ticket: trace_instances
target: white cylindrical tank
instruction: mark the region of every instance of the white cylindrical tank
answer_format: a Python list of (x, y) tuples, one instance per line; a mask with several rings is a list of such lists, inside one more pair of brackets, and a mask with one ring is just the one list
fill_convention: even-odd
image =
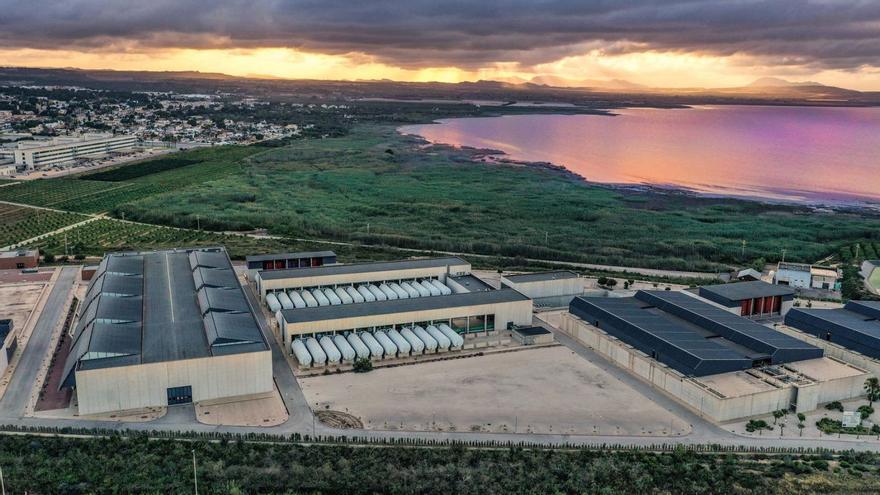
[(403, 328), (400, 332), (401, 336), (407, 340), (411, 347), (413, 354), (421, 354), (424, 352), (425, 346), (424, 342), (417, 337), (410, 328)]
[(326, 364), (327, 360), (327, 356), (323, 350), (321, 346), (315, 338), (311, 337), (306, 340), (305, 344), (311, 356), (312, 360), (315, 365), (322, 365)]
[(338, 348), (334, 344), (332, 339), (328, 336), (323, 336), (319, 342), (321, 347), (325, 352), (327, 356), (328, 362), (333, 363), (337, 363), (341, 361), (342, 355)]
[(448, 350), (451, 344), (450, 339), (443, 334), (435, 325), (429, 325), (426, 330), (438, 343), (438, 351), (444, 351)]
[(336, 287), (334, 291), (339, 299), (341, 300), (342, 304), (352, 304), (354, 301), (351, 295), (347, 291), (340, 287)]
[(386, 357), (392, 357), (396, 356), (398, 350), (397, 347), (391, 339), (381, 330), (377, 330), (374, 332), (374, 336), (379, 343), (383, 348)]
[(324, 288), (323, 292), (329, 301), (331, 305), (341, 305), (342, 301), (339, 297), (335, 292), (335, 291), (329, 288)]
[(275, 293), (276, 296), (283, 309), (294, 309), (294, 305), (286, 293), (282, 291), (278, 291), (280, 292)]
[(282, 309), (282, 307), (277, 297), (274, 293), (268, 293), (266, 296), (266, 302), (267, 306), (272, 313), (276, 313)]
[(442, 294), (439, 288), (430, 283), (431, 282), (427, 280), (423, 280), (419, 283), (427, 290), (428, 290), (431, 296), (438, 296)]
[(311, 293), (310, 291), (304, 289), (300, 292), (301, 296), (306, 303), (307, 307), (317, 307), (319, 306), (318, 302)]
[(342, 355), (343, 361), (352, 361), (355, 359), (356, 353), (354, 349), (342, 335), (335, 335), (333, 338), (333, 342)]
[(362, 332), (359, 336), (364, 343), (369, 349), (373, 357), (381, 359), (384, 355), (384, 350), (381, 344), (377, 341), (373, 335), (368, 332)]
[(399, 299), (407, 299), (410, 297), (408, 292), (406, 291), (396, 283), (391, 282), (387, 285), (396, 293)]
[(349, 295), (352, 299), (354, 303), (362, 303), (366, 301), (365, 297), (353, 287), (350, 286), (345, 288), (345, 290)]
[(407, 282), (403, 281), (398, 284), (404, 291), (406, 291), (410, 298), (416, 298), (421, 297), (421, 294)]
[(420, 297), (426, 297), (431, 296), (431, 292), (426, 288), (418, 281), (409, 281), (409, 285), (417, 291), (420, 295)]
[(384, 292), (374, 285), (371, 284), (367, 286), (368, 290), (372, 293), (376, 301), (383, 301), (388, 300), (388, 296)]
[(306, 367), (311, 366), (312, 362), (312, 358), (305, 345), (301, 339), (295, 339), (291, 344), (291, 349), (297, 360), (301, 366)]
[(400, 299), (396, 292), (391, 289), (386, 283), (382, 283), (378, 288), (384, 293), (388, 300), (395, 300)]
[(328, 298), (324, 294), (322, 290), (318, 289), (313, 289), (310, 291), (317, 302), (319, 306), (329, 306), (330, 302)]
[(371, 353), (370, 350), (358, 335), (354, 333), (350, 333), (347, 337), (347, 340), (356, 353), (358, 358), (369, 358)]
[(456, 332), (448, 325), (444, 323), (442, 323), (436, 326), (441, 332), (449, 338), (451, 343), (451, 347), (455, 348), (459, 348), (463, 346), (464, 339), (461, 335)]
[(435, 352), (438, 346), (438, 342), (423, 328), (419, 326), (414, 326), (413, 331), (415, 334), (424, 344), (426, 352)]
[(283, 321), (284, 319), (281, 311), (277, 311), (274, 316), (279, 327), (279, 329), (283, 328)]
[(302, 297), (298, 292), (294, 290), (288, 291), (288, 295), (295, 308), (304, 308), (308, 306), (305, 301)]
[(399, 355), (409, 355), (412, 349), (412, 348), (407, 339), (404, 338), (397, 330), (392, 328), (387, 331), (388, 336), (394, 343), (398, 349)]
[(357, 288), (357, 292), (364, 298), (365, 302), (373, 302), (377, 300), (375, 294), (368, 288), (370, 286), (362, 285)]
[(431, 284), (435, 286), (440, 291), (442, 295), (448, 295), (452, 293), (451, 289), (444, 284), (438, 280), (434, 279), (432, 279)]

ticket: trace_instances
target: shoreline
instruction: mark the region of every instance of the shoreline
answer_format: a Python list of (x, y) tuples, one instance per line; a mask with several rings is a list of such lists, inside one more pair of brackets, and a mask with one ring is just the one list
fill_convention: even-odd
[[(435, 120), (426, 124), (411, 124), (394, 127), (398, 134), (416, 139), (422, 143), (423, 147), (437, 146), (465, 152), (468, 160), (474, 163), (519, 167), (548, 171), (559, 174), (575, 182), (616, 191), (685, 196), (706, 199), (725, 199), (752, 202), (769, 205), (799, 207), (806, 208), (814, 211), (864, 213), (880, 214), (880, 201), (821, 201), (786, 199), (744, 194), (727, 194), (720, 192), (702, 191), (678, 184), (626, 183), (600, 182), (590, 180), (586, 177), (561, 165), (546, 161), (535, 161), (514, 159), (505, 151), (492, 148), (482, 148), (431, 141), (419, 134), (404, 132), (402, 128), (426, 125), (443, 125), (441, 121)], [(601, 116), (614, 117), (620, 115), (610, 112)], [(547, 115), (567, 115), (564, 113), (551, 113)]]

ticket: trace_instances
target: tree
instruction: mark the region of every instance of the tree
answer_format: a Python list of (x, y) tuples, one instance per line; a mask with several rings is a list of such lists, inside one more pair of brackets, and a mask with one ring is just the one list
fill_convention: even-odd
[(804, 423), (806, 418), (805, 414), (801, 413), (797, 413), (798, 424), (797, 427), (798, 427), (800, 432), (800, 436), (802, 436), (804, 428), (805, 428), (805, 423)]
[(863, 387), (866, 392), (868, 401), (869, 401), (869, 406), (872, 406), (874, 401), (880, 400), (880, 380), (875, 377), (869, 377), (865, 382)]
[(784, 410), (776, 410), (772, 412), (772, 414), (774, 418), (774, 424), (777, 424), (777, 421), (788, 413)]

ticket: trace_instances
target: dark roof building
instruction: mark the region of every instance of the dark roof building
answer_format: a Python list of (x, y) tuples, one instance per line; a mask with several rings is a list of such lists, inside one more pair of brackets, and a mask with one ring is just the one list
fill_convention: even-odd
[(880, 358), (880, 301), (850, 301), (841, 309), (826, 309), (794, 308), (785, 316), (785, 324), (789, 326), (873, 358)]
[(741, 282), (703, 286), (698, 289), (698, 294), (702, 297), (725, 307), (735, 312), (741, 316), (752, 317), (760, 317), (784, 315), (794, 298), (795, 290), (789, 286), (772, 284), (761, 281), (747, 281)]
[(313, 251), (309, 252), (277, 253), (247, 256), (246, 261), (248, 270), (268, 270), (291, 269), (313, 267), (334, 264), (337, 262), (337, 256), (335, 252), (331, 251)]
[(108, 254), (103, 260), (90, 283), (79, 310), (79, 316), (73, 335), (71, 351), (65, 364), (62, 386), (74, 386), (76, 371), (199, 358), (268, 350), (268, 345), (235, 274), (228, 256), (222, 248)]
[(574, 272), (566, 270), (556, 271), (518, 274), (514, 275), (508, 275), (503, 277), (511, 282), (518, 283), (526, 283), (533, 282), (550, 281), (568, 279), (574, 279), (579, 278), (578, 274)]
[(260, 276), (262, 280), (268, 280), (311, 277), (320, 276), (347, 275), (351, 274), (395, 271), (428, 268), (436, 268), (465, 265), (470, 266), (469, 263), (457, 257), (447, 257), (445, 258), (433, 258), (391, 261), (370, 262), (362, 263), (342, 264), (309, 268), (303, 268), (292, 270), (281, 270), (262, 272)]
[(748, 369), (757, 366), (783, 363), (822, 357), (822, 350), (769, 328), (726, 311), (685, 293), (669, 291), (638, 291), (634, 297), (622, 298), (591, 298), (577, 297), (570, 304), (569, 312), (686, 375), (701, 376)]

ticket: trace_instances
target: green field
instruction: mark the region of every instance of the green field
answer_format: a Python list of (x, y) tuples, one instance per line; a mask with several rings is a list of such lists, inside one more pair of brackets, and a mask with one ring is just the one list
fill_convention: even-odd
[[(418, 138), (400, 136), (391, 125), (362, 124), (341, 137), (298, 140), (280, 148), (229, 146), (194, 150), (68, 179), (39, 180), (0, 188), (0, 199), (83, 212), (107, 212), (116, 217), (153, 224), (226, 231), (264, 229), (279, 236), (522, 258), (576, 261), (616, 265), (711, 271), (778, 259), (786, 249), (786, 260), (814, 262), (857, 242), (880, 242), (880, 215), (864, 213), (816, 211), (808, 207), (773, 205), (731, 199), (703, 198), (682, 194), (614, 190), (577, 181), (557, 171), (533, 167), (474, 163), (471, 150), (458, 150), (443, 146), (426, 146)], [(143, 238), (125, 238), (82, 245), (89, 252), (122, 244), (134, 247), (153, 246)]]
[(0, 204), (0, 247), (11, 245), (72, 224), (85, 220), (86, 216), (70, 213), (56, 212), (4, 204)]

